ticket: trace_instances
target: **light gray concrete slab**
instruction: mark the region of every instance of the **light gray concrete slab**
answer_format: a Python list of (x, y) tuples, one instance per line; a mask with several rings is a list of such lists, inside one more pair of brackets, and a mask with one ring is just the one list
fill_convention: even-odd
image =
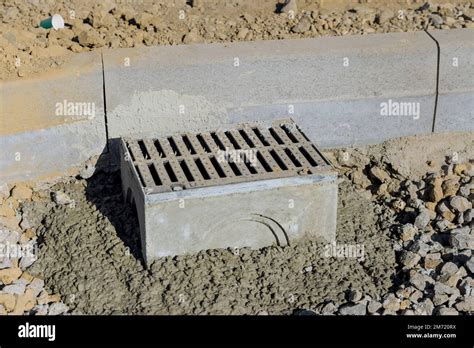
[[(152, 135), (160, 136), (177, 132), (215, 129), (222, 125), (246, 121), (255, 121), (291, 117), (295, 119), (312, 141), (323, 147), (331, 147), (379, 142), (392, 137), (431, 132), (436, 83), (437, 55), (436, 45), (425, 33), (419, 32), (293, 40), (248, 42), (227, 44), (205, 44), (109, 51), (104, 53), (104, 57), (109, 133), (111, 139), (126, 135)], [(420, 115), (381, 115), (381, 103), (396, 102), (419, 102)]]
[(453, 131), (474, 131), (474, 29), (456, 29), (452, 30), (435, 30), (429, 33), (436, 39), (440, 47), (439, 80), (439, 91), (435, 130), (436, 132)]
[(44, 178), (59, 177), (81, 165), (89, 158), (101, 154), (106, 146), (105, 127), (103, 117), (98, 117), (92, 120), (85, 120), (68, 124), (59, 125), (41, 130), (36, 130), (28, 132), (17, 133), (0, 137), (1, 148), (0, 157), (0, 182), (13, 182), (34, 180)]
[(90, 157), (101, 154), (106, 146), (106, 134), (104, 116), (103, 85), (102, 66), (100, 52), (77, 55), (60, 69), (31, 79), (2, 82), (0, 89), (0, 182), (40, 179), (62, 175)]

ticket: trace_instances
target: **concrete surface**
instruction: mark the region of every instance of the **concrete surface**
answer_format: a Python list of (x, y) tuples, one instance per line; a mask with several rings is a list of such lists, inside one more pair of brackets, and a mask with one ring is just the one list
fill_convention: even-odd
[(103, 84), (101, 54), (89, 52), (85, 54), (75, 55), (71, 61), (59, 70), (32, 79), (2, 82), (0, 93), (0, 142), (1, 146), (0, 157), (0, 182), (20, 181), (59, 176), (93, 156), (100, 154), (106, 146), (106, 135), (104, 117)]
[[(126, 49), (104, 52), (105, 82), (107, 93), (108, 120), (110, 139), (129, 134), (153, 134), (157, 136), (176, 132), (214, 129), (224, 124), (255, 120), (292, 117), (315, 143), (323, 147), (331, 147), (380, 142), (392, 137), (430, 132), (435, 100), (437, 52), (435, 43), (423, 32), (418, 32), (292, 40), (247, 42), (227, 44), (204, 44)], [(412, 101), (420, 103), (421, 112), (417, 120), (409, 116), (381, 116), (380, 104), (390, 99), (397, 102)]]
[[(151, 134), (158, 136), (177, 132), (215, 129), (228, 124), (250, 121), (270, 121), (277, 118), (292, 117), (315, 144), (322, 148), (373, 143), (377, 143), (389, 138), (430, 132), (433, 121), (435, 98), (437, 62), (436, 44), (426, 33), (418, 32), (292, 40), (248, 42), (225, 44), (206, 44), (112, 50), (104, 52), (106, 97), (108, 116), (109, 142), (113, 144), (122, 135)], [(98, 155), (104, 150), (106, 137), (103, 92), (103, 75), (100, 53), (89, 52), (74, 55), (71, 62), (60, 69), (32, 79), (28, 78), (0, 83), (0, 141), (2, 148), (0, 155), (0, 181), (17, 181), (54, 175), (76, 165), (90, 155)], [(462, 29), (431, 32), (441, 46), (439, 90), (435, 131), (472, 131), (474, 106), (473, 88), (473, 29)], [(89, 102), (95, 105), (95, 119), (56, 114), (55, 104), (65, 101), (78, 103)], [(395, 102), (414, 102), (420, 105), (420, 116), (381, 116), (381, 103)], [(453, 67), (453, 58), (458, 58), (458, 67)], [(15, 160), (20, 151), (22, 164)]]
[(437, 30), (429, 32), (439, 44), (440, 48), (439, 81), (439, 91), (436, 118), (435, 132), (456, 131), (474, 131), (474, 29), (455, 29), (450, 31), (442, 30)]

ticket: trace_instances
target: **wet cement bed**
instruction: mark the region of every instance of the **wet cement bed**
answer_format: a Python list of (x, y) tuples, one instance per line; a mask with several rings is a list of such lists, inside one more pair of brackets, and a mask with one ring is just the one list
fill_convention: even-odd
[(141, 262), (138, 225), (132, 209), (123, 204), (119, 172), (98, 172), (88, 180), (71, 179), (57, 184), (47, 191), (62, 191), (75, 201), (75, 206), (59, 205), (46, 198), (22, 209), (32, 211), (40, 226), (38, 230), (39, 242), (38, 259), (29, 271), (42, 277), (52, 292), (61, 294), (72, 313), (83, 314), (290, 314), (302, 308), (320, 309), (328, 302), (343, 303), (346, 292), (351, 289), (378, 299), (396, 284), (397, 263), (394, 248), (393, 230), (397, 224), (395, 211), (373, 192), (381, 189), (373, 186), (362, 189), (356, 185), (355, 174), (374, 164), (385, 168), (390, 174), (396, 191), (401, 179), (407, 176), (416, 178), (427, 171), (426, 159), (442, 161), (447, 154), (472, 155), (473, 149), (472, 134), (465, 138), (455, 135), (442, 139), (438, 136), (418, 137), (411, 140), (401, 139), (361, 150), (350, 150), (350, 159), (345, 158), (346, 149), (329, 153), (341, 174), (338, 211), (337, 244), (364, 245), (365, 259), (327, 257), (325, 245), (316, 242), (307, 242), (284, 247), (270, 247), (259, 250), (241, 249), (237, 251), (229, 249), (204, 251), (194, 255), (162, 258), (146, 269)]

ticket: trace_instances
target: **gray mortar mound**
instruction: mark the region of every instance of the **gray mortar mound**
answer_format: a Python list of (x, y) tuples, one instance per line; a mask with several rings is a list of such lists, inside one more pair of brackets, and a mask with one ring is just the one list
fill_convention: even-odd
[[(397, 265), (395, 251), (399, 237), (394, 233), (401, 223), (412, 222), (413, 214), (398, 214), (393, 210), (393, 199), (401, 194), (400, 184), (408, 180), (418, 180), (429, 172), (436, 171), (448, 157), (456, 156), (461, 161), (469, 160), (474, 152), (474, 133), (460, 133), (417, 136), (391, 140), (379, 145), (352, 149), (343, 149), (326, 152), (343, 178), (339, 190), (337, 244), (359, 244), (365, 246), (365, 261), (359, 261), (353, 258), (325, 258), (325, 246), (316, 242), (307, 242), (285, 247), (272, 247), (259, 250), (240, 249), (237, 254), (234, 250), (217, 250), (203, 251), (194, 255), (163, 258), (157, 261), (147, 271), (141, 263), (138, 225), (133, 211), (122, 204), (119, 172), (106, 173), (98, 171), (89, 181), (73, 179), (65, 183), (59, 183), (38, 195), (43, 199), (23, 205), (22, 211), (35, 226), (40, 225), (38, 261), (33, 264), (30, 272), (44, 278), (51, 290), (62, 295), (64, 301), (74, 313), (95, 314), (290, 314), (301, 308), (312, 309), (320, 313), (324, 304), (333, 301), (337, 307), (344, 302), (347, 290), (358, 291), (377, 300), (389, 290), (394, 292), (406, 279), (401, 267)], [(50, 192), (62, 191), (75, 201), (75, 205), (58, 205), (49, 198)], [(388, 176), (388, 183), (380, 184), (380, 175)]]
[(390, 243), (388, 230), (379, 230), (373, 202), (352, 189), (347, 182), (341, 183), (338, 226), (338, 243), (351, 243), (364, 244), (366, 259), (362, 263), (355, 259), (325, 258), (325, 246), (312, 241), (286, 247), (271, 247), (259, 250), (241, 249), (237, 252), (233, 250), (218, 250), (204, 251), (194, 255), (162, 258), (146, 270), (139, 259), (139, 243), (136, 219), (128, 207), (123, 206), (118, 173), (97, 173), (89, 182), (79, 181), (57, 184), (51, 191), (62, 190), (76, 201), (74, 208), (41, 202), (34, 203), (28, 208), (39, 214), (43, 211), (39, 257), (31, 272), (40, 274), (52, 290), (63, 295), (67, 304), (75, 313), (94, 314), (126, 313), (131, 314), (256, 314), (261, 313), (288, 314), (299, 308), (313, 308), (328, 301), (343, 303), (345, 289), (356, 289), (377, 298), (390, 287), (395, 265), (395, 256)]

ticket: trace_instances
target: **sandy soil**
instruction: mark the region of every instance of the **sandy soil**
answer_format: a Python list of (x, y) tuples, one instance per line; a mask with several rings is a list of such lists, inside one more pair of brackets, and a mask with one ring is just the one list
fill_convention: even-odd
[[(171, 45), (204, 42), (227, 42), (247, 40), (285, 39), (329, 35), (343, 35), (422, 30), (426, 28), (438, 28), (442, 29), (474, 27), (474, 3), (465, 0), (451, 1), (433, 1), (431, 6), (423, 6), (423, 1), (357, 1), (291, 0), (298, 5), (284, 6), (277, 0), (235, 0), (231, 1), (203, 0), (188, 1), (184, 0), (162, 1), (155, 0), (125, 1), (68, 0), (52, 1), (24, 0), (3, 0), (0, 4), (0, 56), (4, 63), (0, 69), (0, 79), (11, 79), (30, 76), (56, 68), (69, 59), (72, 54), (89, 50), (146, 45)], [(65, 29), (49, 30), (39, 27), (39, 22), (55, 13), (61, 14), (65, 20)]]

